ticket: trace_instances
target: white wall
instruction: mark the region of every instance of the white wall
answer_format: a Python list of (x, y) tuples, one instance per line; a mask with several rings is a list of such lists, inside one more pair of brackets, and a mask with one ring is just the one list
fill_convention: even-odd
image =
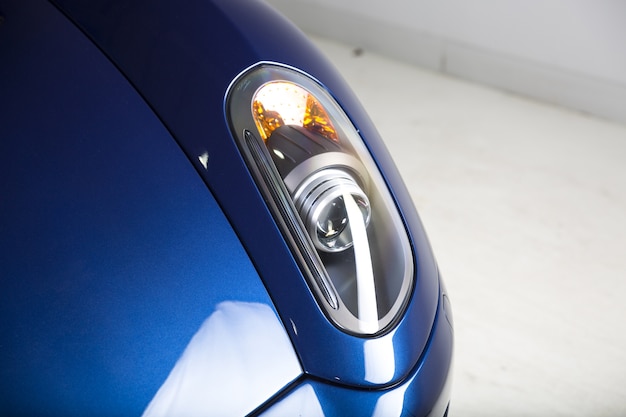
[(437, 70), (567, 106), (626, 123), (626, 0), (360, 0), (268, 0), (307, 32), (333, 38)]

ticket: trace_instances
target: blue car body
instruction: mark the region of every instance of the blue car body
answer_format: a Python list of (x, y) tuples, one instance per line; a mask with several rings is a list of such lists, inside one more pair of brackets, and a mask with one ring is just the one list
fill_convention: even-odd
[[(0, 0), (0, 407), (0, 415), (317, 415), (442, 416), (447, 412), (452, 354), (451, 311), (427, 238), (407, 192), (378, 134), (348, 87), (298, 30), (264, 3), (256, 0), (122, 1), (98, 0)], [(262, 62), (296, 69), (328, 90), (355, 127), (381, 172), (405, 227), (413, 259), (411, 284), (399, 314), (386, 329), (369, 336), (356, 334), (332, 323), (304, 275), (303, 268), (240, 150), (228, 114), (228, 93), (234, 79)]]

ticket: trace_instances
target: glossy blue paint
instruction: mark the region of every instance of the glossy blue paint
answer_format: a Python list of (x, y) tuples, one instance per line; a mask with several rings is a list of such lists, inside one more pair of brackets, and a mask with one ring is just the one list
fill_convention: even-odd
[[(319, 53), (307, 42), (302, 34), (261, 1), (229, 0), (189, 0), (182, 6), (177, 2), (160, 1), (155, 4), (102, 1), (53, 0), (112, 60), (149, 103), (199, 170), (239, 236), (269, 292), (297, 350), (306, 372), (320, 378), (353, 386), (385, 387), (401, 382), (416, 365), (426, 345), (435, 317), (439, 284), (435, 262), (422, 227), (409, 196), (378, 135), (352, 93)], [(224, 120), (222, 100), (229, 84), (239, 72), (260, 61), (274, 61), (300, 68), (323, 82), (342, 105), (363, 137), (381, 169), (403, 214), (416, 256), (416, 284), (405, 316), (391, 333), (369, 340), (349, 335), (332, 326), (319, 308), (243, 162)], [(368, 378), (367, 368), (372, 366), (364, 345), (380, 345), (371, 351), (392, 351), (393, 362), (379, 356), (384, 377)], [(198, 156), (208, 154), (207, 168), (200, 163)]]
[(143, 417), (194, 416), (214, 416), (246, 415), (264, 403), (288, 383), (301, 375), (301, 369), (288, 337), (272, 308), (266, 304), (235, 301), (221, 302), (212, 314), (207, 318), (193, 337), (178, 361), (144, 413)]
[[(0, 415), (140, 415), (148, 405), (207, 318), (221, 316), (218, 328), (239, 329), (247, 314), (257, 324), (260, 310), (274, 331), (271, 346), (288, 358), (289, 368), (278, 381), (266, 354), (255, 350), (264, 345), (263, 337), (249, 339), (231, 353), (258, 359), (244, 369), (228, 368), (211, 373), (214, 386), (223, 384), (224, 375), (236, 379), (238, 389), (260, 390), (262, 398), (247, 407), (252, 409), (300, 374), (297, 359), (262, 282), (221, 210), (193, 166), (152, 111), (119, 72), (81, 32), (47, 2), (31, 0), (0, 1), (0, 10), (6, 19), (0, 27), (0, 379)], [(237, 362), (240, 356), (228, 357), (223, 345), (220, 357), (213, 358), (227, 365)], [(225, 306), (240, 306), (237, 314), (221, 314)], [(225, 339), (224, 332), (213, 331), (212, 343)]]
[(352, 415), (380, 417), (421, 416), (443, 416), (448, 406), (451, 381), (453, 334), (451, 323), (451, 313), (444, 296), (441, 295), (433, 330), (426, 349), (420, 362), (411, 372), (404, 382), (390, 390), (363, 390), (347, 389), (343, 386), (309, 378), (303, 380), (265, 409), (259, 415), (265, 417), (293, 416), (298, 415), (336, 417)]
[[(409, 196), (376, 131), (348, 87), (298, 30), (259, 0), (128, 1), (124, 0), (0, 0), (0, 95), (0, 414), (98, 415), (139, 414), (151, 403), (146, 415), (157, 415), (174, 403), (208, 415), (213, 407), (253, 396), (253, 402), (218, 413), (239, 415), (259, 406), (258, 412), (270, 410), (260, 403), (301, 374), (298, 359), (306, 373), (289, 386), (279, 406), (301, 391), (324, 415), (344, 415), (346, 410), (374, 413), (378, 404), (421, 415), (447, 404), (452, 343), (451, 328), (443, 318), (439, 276), (427, 239)], [(261, 61), (276, 61), (305, 71), (331, 92), (356, 126), (379, 166), (402, 213), (415, 256), (416, 284), (404, 315), (389, 333), (372, 338), (354, 337), (333, 326), (322, 313), (240, 155), (224, 116), (224, 95), (231, 81), (243, 70)], [(256, 329), (275, 329), (270, 338), (253, 336)], [(182, 386), (185, 394), (169, 396)], [(278, 379), (271, 377), (286, 364)]]

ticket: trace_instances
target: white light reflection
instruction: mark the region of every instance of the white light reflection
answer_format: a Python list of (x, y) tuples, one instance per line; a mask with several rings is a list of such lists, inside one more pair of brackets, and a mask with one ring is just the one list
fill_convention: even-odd
[(191, 340), (180, 358), (144, 412), (143, 417), (180, 416), (188, 417), (199, 416), (227, 416), (244, 415), (252, 411), (275, 393), (302, 373), (300, 365), (287, 335), (275, 313), (268, 305), (258, 303), (224, 302), (218, 305), (214, 313), (208, 317)]
[(395, 373), (395, 356), (392, 335), (387, 335), (386, 337), (365, 341), (364, 348), (365, 380), (372, 383), (387, 383), (392, 380)]
[(404, 401), (405, 392), (411, 384), (406, 382), (403, 386), (394, 389), (380, 397), (377, 402), (371, 417), (399, 417), (403, 415)]
[(283, 399), (274, 405), (261, 415), (263, 417), (305, 416), (310, 417), (324, 417), (325, 415), (316, 393), (311, 385), (306, 384), (300, 387)]
[(343, 197), (352, 236), (355, 260), (356, 271), (357, 303), (359, 323), (359, 329), (364, 333), (372, 334), (379, 330), (378, 321), (378, 311), (374, 278), (371, 256), (366, 228), (365, 219), (351, 193), (347, 190), (343, 193)]
[(205, 152), (199, 156), (198, 159), (202, 165), (205, 169), (208, 169), (209, 156), (208, 152)]

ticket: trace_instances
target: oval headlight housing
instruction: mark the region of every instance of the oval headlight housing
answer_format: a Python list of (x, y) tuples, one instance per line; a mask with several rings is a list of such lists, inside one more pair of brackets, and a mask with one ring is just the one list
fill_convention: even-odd
[(342, 330), (356, 335), (377, 335), (390, 329), (401, 315), (408, 300), (414, 277), (414, 261), (407, 234), (399, 213), (384, 180), (358, 132), (333, 97), (315, 79), (300, 71), (279, 64), (263, 63), (245, 71), (233, 81), (227, 93), (226, 114), (238, 146), (257, 184), (301, 267), (310, 287), (322, 309), (333, 323)]

